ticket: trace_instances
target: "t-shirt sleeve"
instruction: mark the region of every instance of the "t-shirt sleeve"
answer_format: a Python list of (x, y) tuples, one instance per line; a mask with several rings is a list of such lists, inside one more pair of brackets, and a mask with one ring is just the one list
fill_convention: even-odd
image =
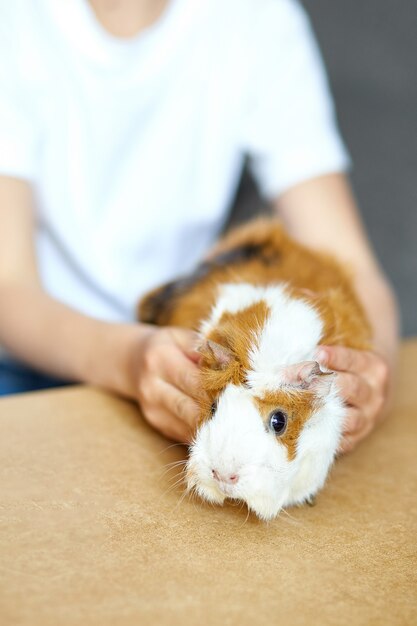
[(263, 12), (252, 32), (249, 68), (249, 91), (240, 130), (243, 150), (249, 155), (251, 168), (263, 196), (272, 199), (295, 184), (320, 175), (347, 169), (350, 163), (349, 157), (338, 132), (332, 100), (322, 59), (307, 17), (303, 9), (293, 0), (271, 0), (265, 3)]
[(13, 2), (11, 3), (2, 3), (0, 9), (0, 175), (5, 175), (28, 179), (33, 179), (35, 175), (39, 140), (39, 126), (29, 84), (23, 77), (20, 69), (19, 48), (19, 33), (16, 27), (16, 15), (13, 10)]

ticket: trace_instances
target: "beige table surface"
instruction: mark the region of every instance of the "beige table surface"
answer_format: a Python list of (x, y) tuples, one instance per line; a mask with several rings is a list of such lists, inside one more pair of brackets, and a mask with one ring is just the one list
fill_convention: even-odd
[(93, 389), (79, 387), (7, 398), (0, 401), (0, 625), (63, 626), (238, 624), (243, 626), (270, 625), (417, 625), (416, 579), (417, 409), (417, 340), (404, 344), (395, 409), (390, 418), (354, 453), (338, 461), (315, 507), (294, 508), (270, 524), (261, 523), (236, 506), (215, 508), (182, 498), (181, 486), (171, 488), (163, 466), (184, 456), (182, 449), (172, 446), (146, 426), (134, 406)]

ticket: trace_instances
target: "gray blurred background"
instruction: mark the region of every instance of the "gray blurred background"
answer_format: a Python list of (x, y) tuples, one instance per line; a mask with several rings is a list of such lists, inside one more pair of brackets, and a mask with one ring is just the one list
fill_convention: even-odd
[[(311, 17), (328, 70), (336, 103), (341, 130), (353, 160), (352, 180), (368, 232), (381, 263), (392, 282), (399, 298), (402, 315), (403, 335), (417, 335), (417, 0), (362, 0), (356, 3), (345, 0), (302, 0)], [(245, 173), (238, 193), (232, 220), (236, 221), (258, 211), (261, 203), (251, 180)]]

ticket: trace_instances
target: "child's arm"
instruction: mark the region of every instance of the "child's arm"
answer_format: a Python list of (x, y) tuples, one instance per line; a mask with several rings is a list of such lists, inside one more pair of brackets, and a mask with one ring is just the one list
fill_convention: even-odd
[(77, 312), (50, 297), (42, 288), (37, 270), (33, 243), (34, 225), (33, 201), (30, 185), (17, 179), (0, 176), (0, 342), (11, 354), (37, 368), (62, 378), (99, 385), (140, 401), (142, 409), (149, 422), (165, 434), (178, 440), (187, 441), (190, 436), (190, 430), (197, 415), (197, 408), (190, 395), (197, 386), (197, 368), (194, 362), (198, 357), (193, 350), (193, 334), (183, 329), (158, 329), (142, 324), (119, 324), (102, 322)]
[(349, 419), (343, 443), (343, 450), (350, 449), (371, 430), (387, 406), (396, 359), (398, 340), (398, 315), (396, 301), (390, 286), (375, 258), (366, 235), (348, 182), (342, 174), (333, 174), (320, 177), (295, 186), (276, 200), (275, 205), (279, 215), (292, 235), (301, 242), (311, 247), (328, 251), (350, 266), (354, 271), (356, 288), (373, 326), (375, 353), (361, 353), (341, 348), (327, 348), (322, 360), (331, 368), (339, 371), (339, 384), (346, 400), (350, 404)]

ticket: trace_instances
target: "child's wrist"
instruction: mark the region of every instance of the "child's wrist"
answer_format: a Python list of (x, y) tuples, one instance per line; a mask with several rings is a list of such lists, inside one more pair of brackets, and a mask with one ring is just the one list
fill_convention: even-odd
[(109, 324), (105, 323), (101, 325), (93, 341), (96, 344), (91, 346), (91, 356), (84, 365), (85, 371), (82, 377), (85, 382), (102, 387), (128, 398), (136, 398), (136, 381), (137, 375), (136, 356), (140, 350), (144, 339), (150, 331), (144, 324)]

